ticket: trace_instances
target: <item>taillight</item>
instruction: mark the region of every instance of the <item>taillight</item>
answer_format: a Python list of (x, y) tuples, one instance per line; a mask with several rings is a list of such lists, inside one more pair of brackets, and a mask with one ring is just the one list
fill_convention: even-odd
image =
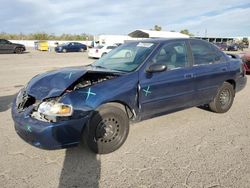
[(244, 77), (246, 74), (247, 65), (244, 63), (242, 65), (242, 71)]
[(98, 53), (98, 49), (96, 49), (96, 53)]

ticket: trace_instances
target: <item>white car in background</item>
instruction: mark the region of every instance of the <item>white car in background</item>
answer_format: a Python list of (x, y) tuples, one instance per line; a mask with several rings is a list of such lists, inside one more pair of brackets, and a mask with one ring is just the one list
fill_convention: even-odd
[(99, 58), (103, 56), (109, 52), (113, 49), (117, 47), (117, 45), (99, 45), (99, 46), (89, 49), (88, 56), (91, 58)]

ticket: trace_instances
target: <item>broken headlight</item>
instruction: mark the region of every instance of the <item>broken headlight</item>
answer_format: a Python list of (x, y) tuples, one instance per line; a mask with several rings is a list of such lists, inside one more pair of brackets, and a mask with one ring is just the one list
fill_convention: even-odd
[(60, 103), (52, 101), (48, 101), (50, 102), (42, 102), (39, 106), (37, 111), (42, 114), (44, 115), (51, 116), (71, 116), (73, 113), (73, 109), (71, 105)]

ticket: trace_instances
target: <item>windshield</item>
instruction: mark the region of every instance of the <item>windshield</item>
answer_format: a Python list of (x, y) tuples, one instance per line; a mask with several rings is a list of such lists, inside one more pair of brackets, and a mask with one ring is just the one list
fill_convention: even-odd
[(154, 49), (156, 45), (156, 43), (150, 42), (130, 42), (132, 43), (127, 43), (120, 46), (116, 48), (100, 59), (93, 64), (91, 65), (101, 67), (108, 69), (120, 71), (125, 72), (130, 72), (134, 70), (142, 64), (142, 63)]

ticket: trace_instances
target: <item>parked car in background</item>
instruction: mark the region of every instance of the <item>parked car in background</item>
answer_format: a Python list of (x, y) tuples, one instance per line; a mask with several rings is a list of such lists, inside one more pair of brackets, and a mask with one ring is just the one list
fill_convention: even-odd
[(111, 51), (112, 49), (117, 48), (117, 45), (99, 45), (99, 46), (89, 49), (88, 56), (91, 58), (99, 58), (105, 55)]
[(76, 42), (71, 42), (63, 44), (57, 46), (56, 48), (55, 46), (55, 51), (58, 52), (65, 52), (63, 53), (70, 52), (83, 52), (87, 50), (87, 46), (84, 44), (83, 44)]
[(21, 89), (12, 104), (12, 116), (15, 123), (15, 130), (20, 137), (32, 145), (40, 148), (49, 149), (63, 148), (77, 145), (83, 139), (89, 148), (96, 153), (109, 153), (118, 149), (125, 141), (128, 135), (130, 122), (135, 122), (195, 106), (208, 105), (213, 112), (220, 113), (225, 113), (231, 108), (236, 93), (245, 87), (247, 80), (242, 61), (235, 56), (228, 56), (213, 45), (206, 41), (194, 39), (151, 39), (126, 43), (116, 48), (92, 64), (86, 66), (65, 68), (38, 75), (31, 79), (25, 87)]
[(13, 43), (5, 39), (0, 39), (0, 53), (18, 53), (18, 54), (22, 53), (26, 50), (25, 46), (21, 44)]
[(227, 51), (228, 49), (228, 47), (226, 43), (214, 43), (219, 49), (223, 51)]
[(246, 53), (241, 57), (243, 62), (245, 63), (246, 72), (249, 74), (250, 74), (250, 52), (249, 52), (247, 53)]
[(229, 51), (238, 51), (239, 50), (239, 46), (236, 44), (230, 44), (227, 49)]

